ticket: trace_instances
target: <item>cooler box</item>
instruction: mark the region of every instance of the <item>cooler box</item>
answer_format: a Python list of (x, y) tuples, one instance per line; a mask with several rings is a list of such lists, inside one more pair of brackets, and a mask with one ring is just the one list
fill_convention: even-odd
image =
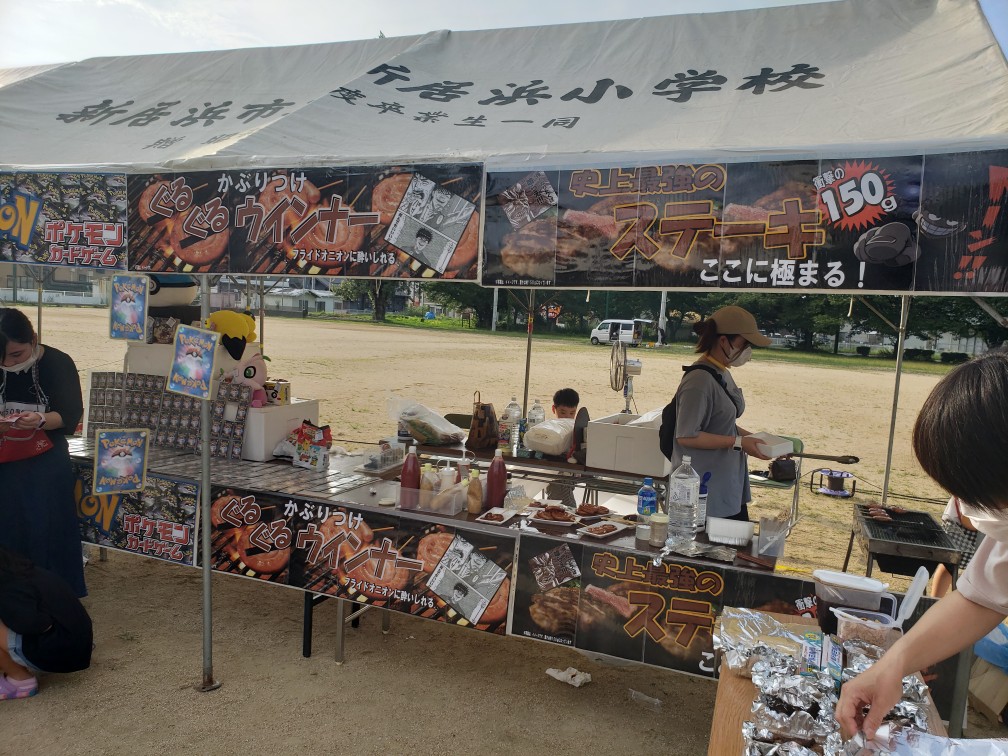
[(269, 405), (259, 408), (250, 407), (246, 420), (245, 435), (242, 450), (242, 459), (254, 461), (269, 461), (274, 458), (273, 451), (277, 444), (306, 419), (317, 425), (319, 418), (319, 401), (314, 399), (293, 399), (289, 405)]
[(589, 422), (586, 431), (586, 466), (657, 478), (666, 477), (672, 472), (671, 462), (660, 451), (658, 428), (631, 426), (626, 425), (640, 416), (632, 414), (621, 413)]

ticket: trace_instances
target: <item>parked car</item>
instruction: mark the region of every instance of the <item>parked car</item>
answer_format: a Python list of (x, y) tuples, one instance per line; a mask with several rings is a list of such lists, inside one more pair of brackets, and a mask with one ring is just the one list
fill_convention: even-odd
[(609, 319), (601, 322), (591, 331), (590, 340), (592, 345), (605, 344), (611, 344), (618, 340), (635, 347), (640, 345), (643, 339), (644, 327), (652, 322), (650, 320), (642, 319), (625, 320)]

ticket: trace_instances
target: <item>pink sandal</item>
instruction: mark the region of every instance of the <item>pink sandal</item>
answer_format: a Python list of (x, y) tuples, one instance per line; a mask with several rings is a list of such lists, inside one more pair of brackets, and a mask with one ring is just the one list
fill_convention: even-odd
[(38, 683), (36, 677), (31, 677), (25, 680), (15, 681), (4, 675), (0, 679), (0, 700), (6, 700), (26, 698), (37, 694), (38, 690)]

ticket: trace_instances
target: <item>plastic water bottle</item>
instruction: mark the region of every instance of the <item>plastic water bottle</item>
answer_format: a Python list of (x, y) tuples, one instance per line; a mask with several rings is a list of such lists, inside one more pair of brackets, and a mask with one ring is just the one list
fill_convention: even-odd
[(514, 445), (517, 440), (518, 428), (519, 421), (521, 417), (521, 407), (517, 402), (516, 395), (513, 395), (511, 400), (506, 406), (498, 423), (499, 429), (498, 448), (502, 450), (503, 454), (511, 455)]
[(533, 407), (528, 411), (528, 417), (527, 428), (531, 428), (535, 425), (545, 420), (545, 410), (539, 399), (535, 399)]
[(711, 472), (705, 472), (701, 478), (699, 488), (698, 503), (696, 515), (697, 519), (694, 525), (695, 532), (699, 532), (704, 531), (706, 526), (707, 510), (708, 484), (711, 477)]
[(655, 514), (658, 508), (657, 501), (657, 492), (653, 485), (653, 479), (650, 477), (645, 477), (644, 482), (637, 494), (637, 535), (642, 539), (650, 537), (650, 522), (651, 516)]
[(691, 457), (683, 456), (681, 465), (670, 474), (668, 500), (669, 528), (669, 541), (685, 538), (691, 539), (695, 536), (699, 501), (700, 478), (691, 465)]

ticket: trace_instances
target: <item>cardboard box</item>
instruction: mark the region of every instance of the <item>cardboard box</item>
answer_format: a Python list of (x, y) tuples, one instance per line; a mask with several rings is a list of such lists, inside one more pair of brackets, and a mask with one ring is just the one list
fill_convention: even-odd
[(621, 413), (589, 422), (586, 431), (586, 441), (587, 447), (586, 466), (658, 478), (668, 476), (672, 470), (671, 464), (660, 451), (658, 428), (626, 425), (639, 415)]
[(319, 400), (294, 399), (290, 405), (269, 405), (259, 408), (249, 408), (246, 423), (244, 442), (242, 449), (242, 459), (254, 461), (268, 461), (273, 459), (273, 448), (291, 432), (299, 427), (305, 418), (317, 425), (319, 418)]
[(972, 665), (968, 689), (969, 693), (969, 701), (976, 710), (992, 722), (1001, 722), (1001, 712), (1008, 703), (1008, 676), (1000, 669), (981, 659), (977, 658)]
[(286, 405), (291, 403), (291, 393), (289, 380), (281, 379), (268, 379), (265, 383), (264, 388), (271, 404)]

